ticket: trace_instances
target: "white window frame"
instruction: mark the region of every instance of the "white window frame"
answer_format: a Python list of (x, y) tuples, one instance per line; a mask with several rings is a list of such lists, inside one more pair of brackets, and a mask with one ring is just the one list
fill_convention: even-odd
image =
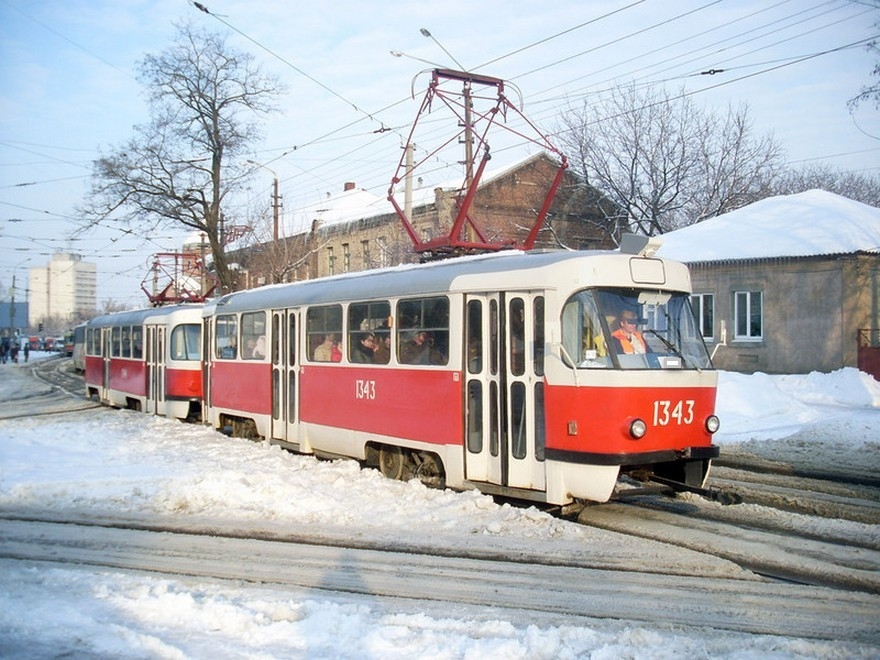
[[(704, 340), (714, 341), (715, 335), (715, 319), (717, 306), (715, 304), (715, 297), (713, 293), (694, 293), (691, 297), (691, 302), (698, 326)], [(706, 302), (711, 300), (711, 315), (708, 321), (709, 328), (705, 327), (705, 322)]]
[[(763, 292), (751, 290), (734, 291), (734, 340), (739, 341), (763, 341), (763, 319), (764, 313)], [(759, 326), (756, 331), (752, 326), (754, 314), (756, 314)], [(741, 321), (745, 321), (745, 333), (741, 332)], [(758, 308), (756, 312), (754, 307)]]

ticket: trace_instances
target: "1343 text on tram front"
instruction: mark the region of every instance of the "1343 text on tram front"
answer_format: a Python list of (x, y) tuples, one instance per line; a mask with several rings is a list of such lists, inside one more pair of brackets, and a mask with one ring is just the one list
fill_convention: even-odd
[(654, 426), (664, 426), (672, 424), (683, 425), (692, 424), (694, 417), (694, 410), (695, 402), (692, 400), (681, 400), (677, 401), (661, 400), (655, 400), (653, 406), (653, 422)]

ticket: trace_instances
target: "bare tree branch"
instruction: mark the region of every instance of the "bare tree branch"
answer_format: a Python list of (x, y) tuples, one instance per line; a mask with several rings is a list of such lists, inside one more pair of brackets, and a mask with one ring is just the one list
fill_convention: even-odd
[(203, 233), (210, 247), (214, 270), (224, 290), (232, 288), (235, 275), (229, 271), (225, 250), (224, 227), (229, 210), (224, 205), (241, 178), (239, 157), (261, 136), (254, 119), (274, 111), (273, 102), (283, 90), (275, 79), (261, 74), (249, 54), (232, 51), (221, 36), (181, 24), (173, 44), (159, 55), (147, 55), (140, 64), (139, 78), (149, 92), (151, 119), (145, 126), (135, 126), (132, 139), (95, 162), (91, 187), (83, 213), (88, 224), (106, 223), (108, 218), (144, 236), (161, 226), (181, 226)]
[(561, 119), (566, 149), (587, 185), (594, 187), (617, 206), (614, 228), (616, 241), (621, 232), (635, 232), (650, 236), (658, 235), (746, 204), (765, 195), (768, 185), (779, 168), (782, 152), (772, 137), (753, 139), (746, 108), (731, 110), (723, 117), (701, 111), (685, 94), (674, 94), (654, 87), (641, 91), (631, 86), (616, 88), (606, 99), (569, 110)]

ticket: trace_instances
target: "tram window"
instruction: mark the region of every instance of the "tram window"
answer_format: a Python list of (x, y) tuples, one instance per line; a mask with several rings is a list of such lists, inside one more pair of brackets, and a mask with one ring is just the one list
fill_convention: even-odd
[(514, 458), (519, 459), (525, 458), (527, 451), (527, 436), (525, 383), (517, 381), (512, 383), (510, 388), (511, 406), (511, 452)]
[(216, 318), (215, 327), (215, 357), (223, 359), (234, 359), (237, 355), (237, 319), (235, 315), (221, 315)]
[(264, 359), (267, 355), (266, 320), (266, 315), (264, 311), (257, 312), (245, 313), (241, 315), (241, 357), (246, 360), (259, 360)]
[(200, 360), (201, 354), (201, 328), (199, 324), (182, 324), (174, 327), (171, 333), (170, 340), (170, 348), (171, 358), (175, 360)]
[(536, 297), (533, 302), (533, 370), (536, 376), (543, 376), (544, 372), (544, 297)]
[(482, 329), (482, 302), (478, 300), (470, 300), (467, 306), (467, 329), (466, 333), (467, 351), (467, 368), (469, 373), (474, 374), (482, 372), (483, 354)]
[(292, 423), (296, 421), (296, 370), (289, 370), (288, 379), (288, 421)]
[(498, 304), (496, 300), (490, 300), (490, 350), (489, 354), (490, 358), (490, 373), (495, 376), (498, 372), (498, 358), (499, 352), (498, 329)]
[(121, 353), (121, 327), (113, 327), (111, 331), (111, 353), (112, 357), (120, 357)]
[(353, 304), (349, 306), (348, 315), (348, 338), (349, 360), (353, 362), (381, 364), (387, 364), (390, 360), (390, 342), (391, 322), (390, 303), (386, 301), (373, 301), (375, 302)]
[(525, 368), (525, 356), (524, 358), (525, 342), (524, 303), (523, 298), (512, 298), (509, 305), (510, 325), (510, 337), (509, 356), (511, 373), (516, 376), (520, 376), (524, 374)]
[(535, 449), (535, 459), (542, 462), (545, 458), (545, 449), (546, 441), (545, 437), (544, 396), (544, 385), (542, 381), (535, 384), (534, 399), (534, 427)]
[(445, 297), (433, 297), (403, 300), (399, 301), (397, 307), (397, 347), (400, 362), (406, 364), (444, 365), (448, 363), (449, 347), (449, 300)]
[(288, 364), (293, 366), (296, 362), (296, 348), (297, 344), (296, 321), (296, 317), (292, 312), (289, 317), (288, 342)]
[(604, 335), (603, 328), (593, 294), (589, 291), (581, 291), (568, 300), (562, 311), (562, 336), (563, 358), (567, 364), (581, 368), (609, 368), (611, 364)]
[(490, 437), (489, 442), (490, 454), (494, 457), (498, 457), (500, 448), (499, 423), (499, 400), (498, 383), (494, 380), (489, 383), (489, 417), (490, 415), (489, 429)]
[(282, 318), (277, 314), (272, 314), (272, 335), (273, 339), (271, 349), (271, 361), (273, 365), (278, 365), (280, 360), (284, 338), (283, 331), (284, 329), (281, 325)]
[(128, 358), (132, 357), (131, 354), (131, 336), (130, 338), (131, 328), (126, 326), (121, 329), (121, 357)]
[(467, 417), (467, 447), (469, 452), (474, 453), (480, 453), (483, 448), (483, 432), (482, 423), (483, 419), (482, 392), (482, 383), (478, 380), (471, 380), (468, 384)]
[(133, 326), (131, 330), (131, 357), (135, 359), (143, 359), (143, 328), (140, 326)]
[(306, 319), (307, 338), (309, 351), (308, 355), (310, 360), (320, 362), (340, 362), (342, 358), (341, 349), (339, 344), (342, 333), (342, 309), (341, 304), (308, 308)]
[(96, 330), (90, 328), (86, 330), (86, 354), (91, 355), (100, 355), (99, 342), (96, 341), (96, 335), (99, 334)]

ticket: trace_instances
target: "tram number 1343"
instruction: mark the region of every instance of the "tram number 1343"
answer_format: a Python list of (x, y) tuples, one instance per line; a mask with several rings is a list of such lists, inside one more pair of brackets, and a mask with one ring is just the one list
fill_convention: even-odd
[(656, 400), (653, 404), (653, 420), (654, 426), (666, 426), (671, 424), (682, 425), (688, 425), (692, 423), (694, 419), (694, 410), (695, 402), (692, 400), (681, 400), (677, 401), (661, 400)]
[(376, 397), (376, 390), (375, 381), (371, 380), (356, 379), (355, 381), (356, 391), (355, 395), (357, 399), (361, 399), (374, 400)]

